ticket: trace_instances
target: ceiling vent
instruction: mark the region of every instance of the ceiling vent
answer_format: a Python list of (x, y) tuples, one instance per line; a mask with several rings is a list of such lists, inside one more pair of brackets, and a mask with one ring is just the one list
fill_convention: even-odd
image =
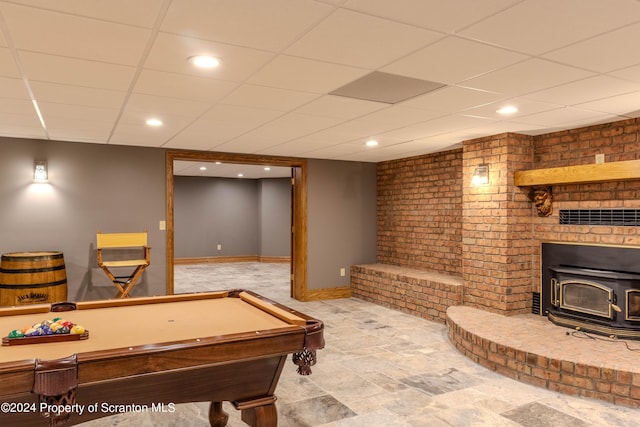
[(354, 98), (390, 104), (394, 104), (440, 88), (445, 86), (444, 84), (376, 71), (339, 88), (330, 93), (332, 95)]

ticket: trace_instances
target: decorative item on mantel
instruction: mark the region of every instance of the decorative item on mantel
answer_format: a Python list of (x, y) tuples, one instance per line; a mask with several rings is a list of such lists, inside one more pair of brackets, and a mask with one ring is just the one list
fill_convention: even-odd
[(553, 201), (552, 186), (548, 186), (539, 186), (531, 187), (528, 195), (529, 199), (533, 202), (536, 208), (539, 217), (544, 217), (552, 215), (553, 209), (552, 203)]

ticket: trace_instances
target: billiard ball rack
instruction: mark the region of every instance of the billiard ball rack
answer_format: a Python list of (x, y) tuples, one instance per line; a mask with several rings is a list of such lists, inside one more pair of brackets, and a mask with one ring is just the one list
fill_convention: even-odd
[(3, 337), (2, 340), (2, 346), (4, 346), (34, 344), (51, 343), (56, 342), (75, 341), (87, 339), (89, 338), (89, 330), (81, 334), (58, 334), (34, 336), (27, 336), (15, 338)]

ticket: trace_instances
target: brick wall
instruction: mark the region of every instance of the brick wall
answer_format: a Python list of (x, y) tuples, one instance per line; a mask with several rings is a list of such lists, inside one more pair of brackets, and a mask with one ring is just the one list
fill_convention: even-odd
[[(464, 285), (464, 304), (503, 314), (514, 314), (528, 312), (531, 306), (531, 291), (540, 291), (540, 241), (552, 241), (597, 244), (640, 245), (639, 227), (587, 226), (559, 225), (558, 210), (563, 209), (608, 208), (640, 208), (640, 180), (636, 181), (554, 186), (553, 215), (539, 218), (527, 197), (527, 190), (513, 186), (513, 173), (518, 170), (565, 166), (594, 163), (596, 154), (603, 153), (607, 162), (640, 159), (640, 118), (622, 121), (530, 137), (517, 134), (503, 134), (464, 142), (463, 149), (379, 163), (377, 172), (378, 184), (377, 226), (378, 230), (377, 262), (462, 277)], [(475, 188), (470, 185), (472, 173), (477, 164), (490, 163), (490, 186)]]
[(462, 182), (462, 149), (379, 163), (377, 170), (377, 262), (399, 266), (408, 266), (415, 269), (432, 270), (457, 276), (461, 276)]
[[(552, 241), (591, 244), (620, 245), (640, 245), (639, 227), (574, 225), (559, 225), (559, 209), (622, 208), (640, 208), (640, 181), (625, 181), (623, 182), (606, 182), (589, 184), (553, 185), (553, 215), (541, 218), (532, 213), (532, 222), (534, 239), (531, 244), (535, 251), (532, 275), (535, 289), (539, 292), (540, 241)], [(605, 161), (610, 162), (640, 159), (640, 119), (631, 119), (616, 122), (542, 135), (535, 139), (533, 169), (595, 163), (595, 154), (605, 154)]]
[[(533, 250), (531, 246), (531, 205), (525, 192), (513, 186), (514, 171), (531, 167), (533, 148), (533, 137), (508, 133), (464, 142), (463, 169), (463, 257), (464, 305), (480, 308), (488, 311), (513, 314), (531, 311), (531, 266)], [(475, 187), (471, 185), (472, 173), (480, 163), (488, 163), (490, 168), (490, 181), (487, 186)]]

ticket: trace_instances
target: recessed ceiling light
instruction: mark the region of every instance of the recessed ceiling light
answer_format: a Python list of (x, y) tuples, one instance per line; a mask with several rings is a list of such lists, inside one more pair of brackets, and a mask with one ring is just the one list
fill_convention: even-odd
[(366, 142), (366, 145), (370, 147), (373, 147), (378, 145), (378, 141), (371, 139)]
[(222, 164), (222, 162), (218, 161), (216, 161), (215, 164), (218, 165)]
[(162, 125), (163, 123), (162, 121), (156, 118), (151, 118), (145, 121), (147, 125), (157, 127)]
[(206, 55), (199, 55), (197, 56), (193, 56), (188, 59), (193, 65), (199, 68), (214, 68), (219, 66), (221, 62), (218, 58), (212, 56)]
[(269, 171), (272, 169), (269, 167), (264, 167), (264, 171)]
[(242, 173), (238, 173), (237, 175), (238, 177), (242, 177), (245, 175)]
[(201, 166), (199, 169), (202, 171), (205, 171), (207, 168), (205, 166)]
[(517, 107), (513, 106), (506, 106), (496, 110), (497, 113), (505, 115), (516, 113), (518, 111)]

